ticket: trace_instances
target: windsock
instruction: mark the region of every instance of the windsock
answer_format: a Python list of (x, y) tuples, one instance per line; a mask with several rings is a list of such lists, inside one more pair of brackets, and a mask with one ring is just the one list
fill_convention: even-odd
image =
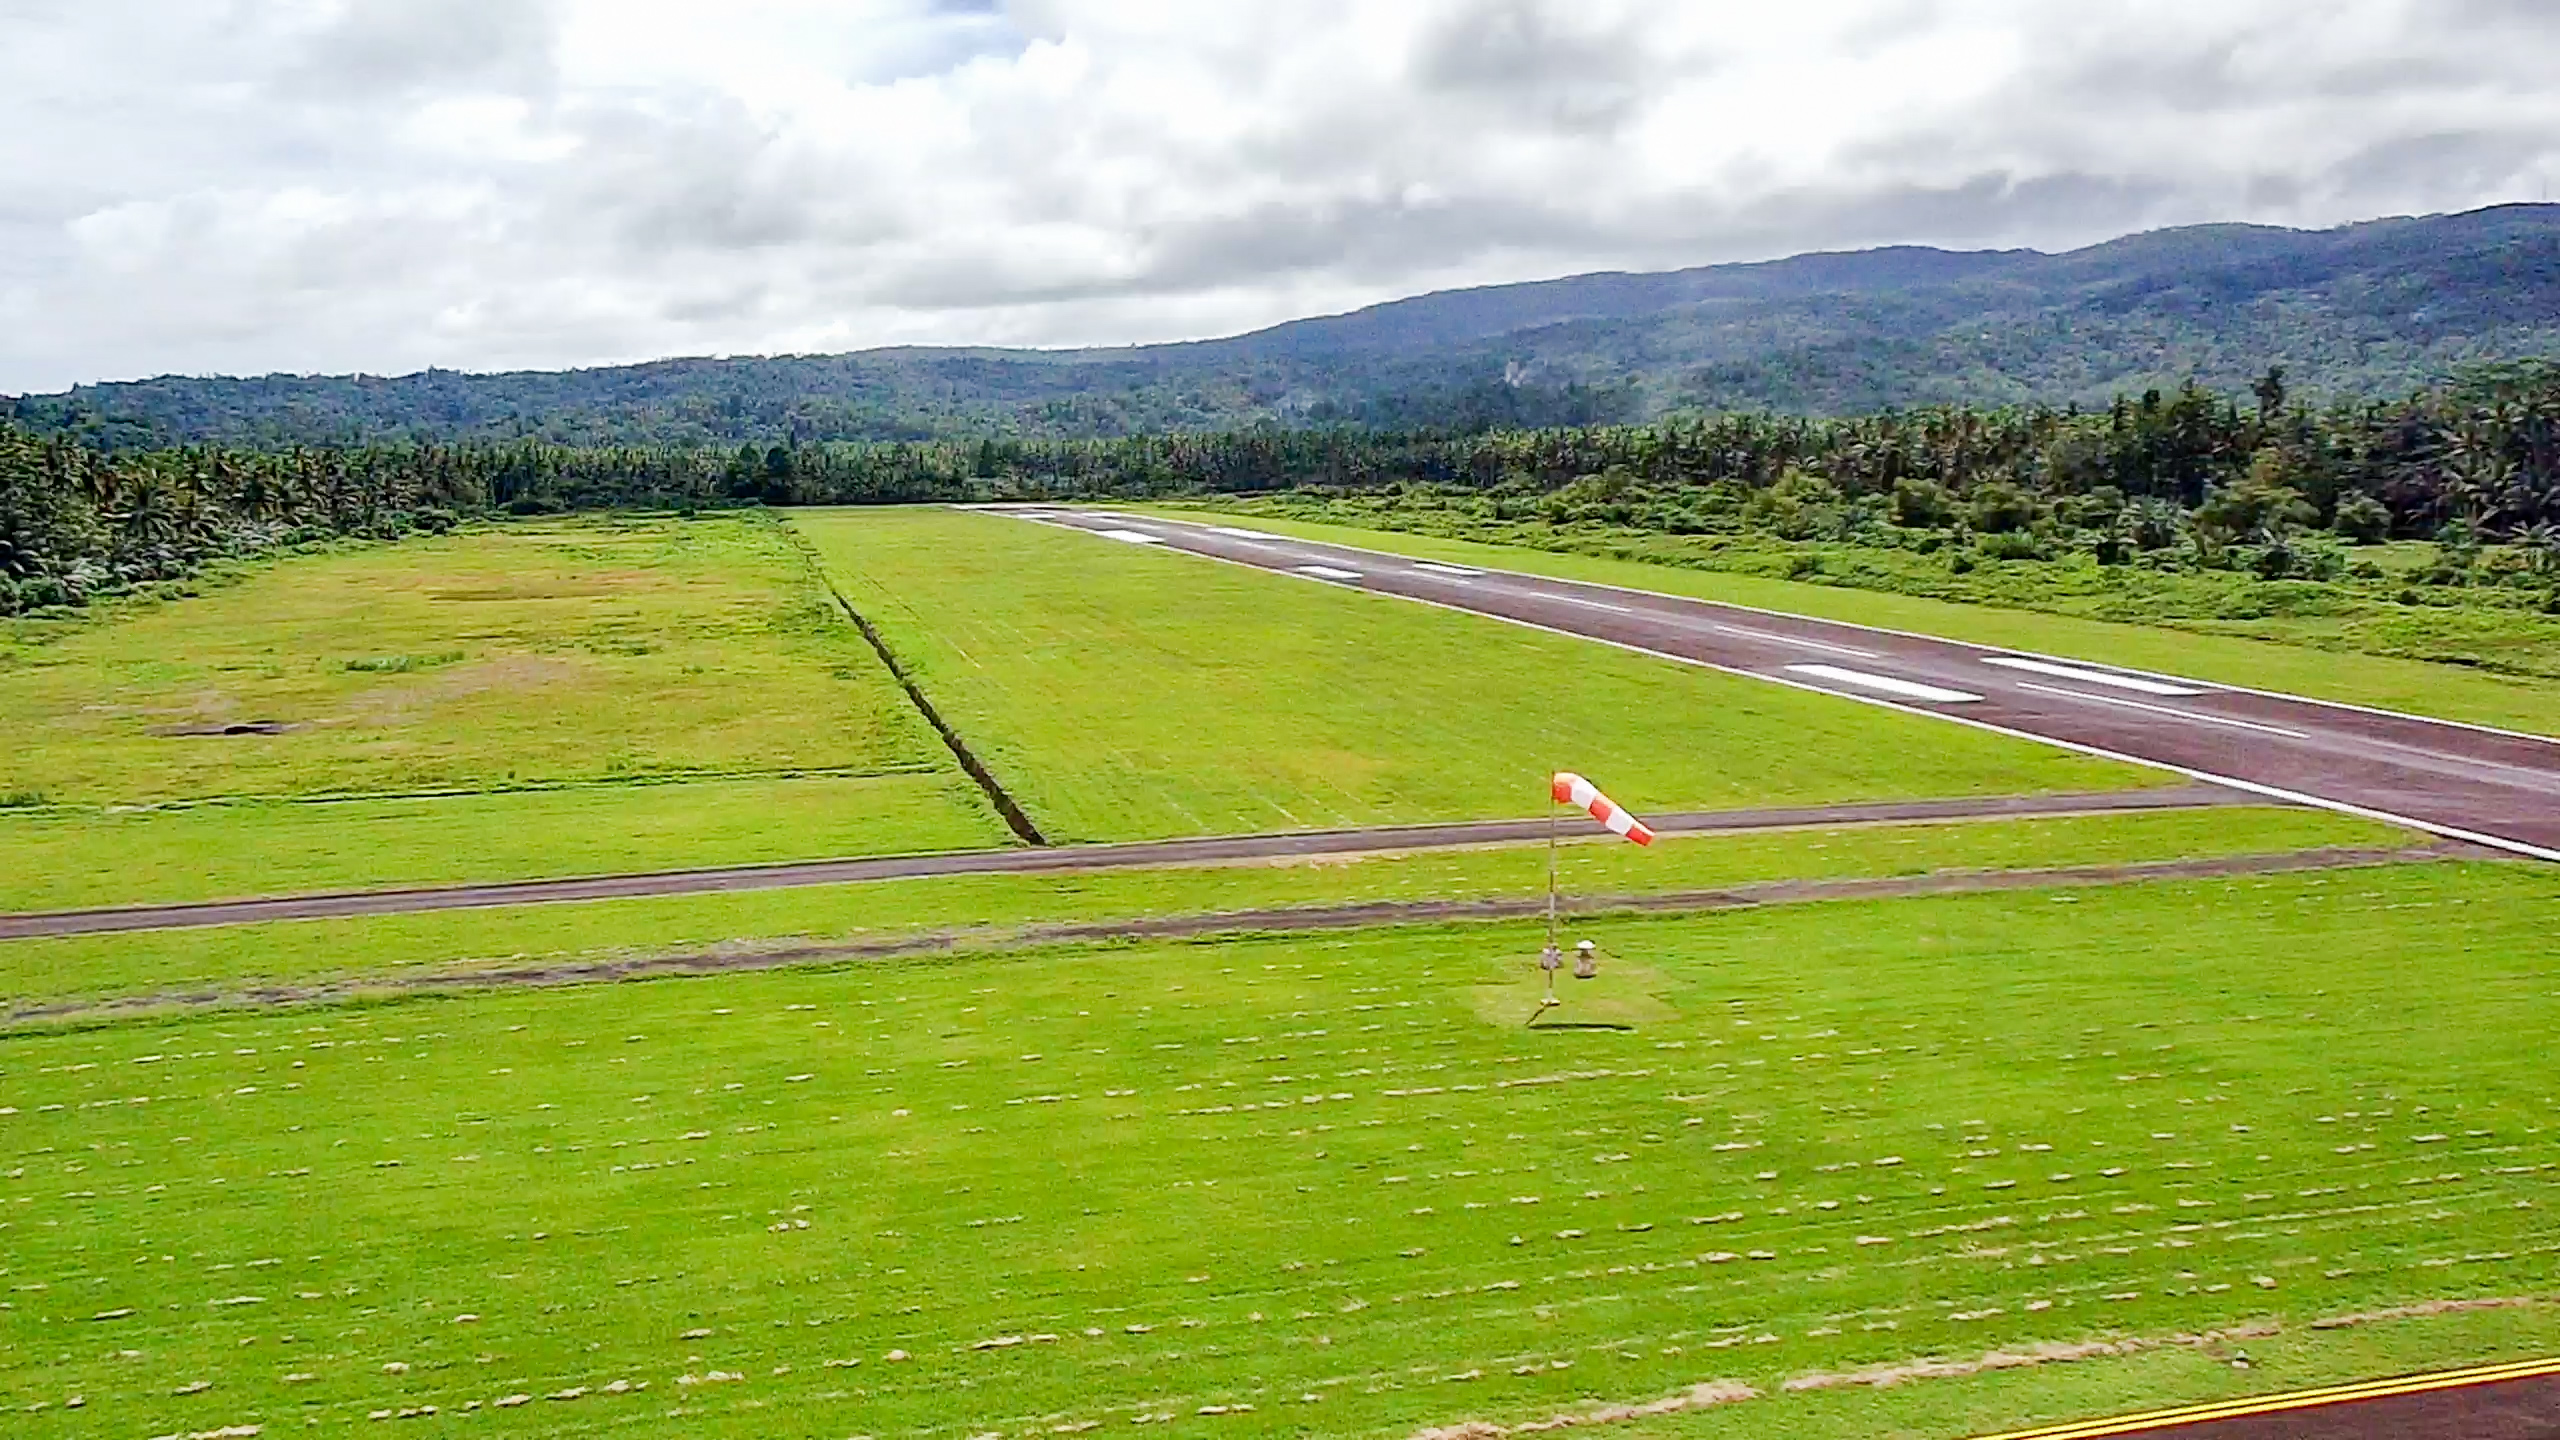
[(1551, 791), (1554, 802), (1583, 808), (1597, 821), (1613, 832), (1639, 845), (1651, 845), (1655, 834), (1640, 821), (1619, 807), (1582, 776), (1569, 772), (1557, 772), (1552, 776)]

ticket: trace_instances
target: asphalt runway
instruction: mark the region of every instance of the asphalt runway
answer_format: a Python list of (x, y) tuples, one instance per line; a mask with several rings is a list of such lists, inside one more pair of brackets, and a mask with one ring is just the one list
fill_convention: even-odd
[[(1250, 862), (1299, 857), (1512, 844), (1541, 840), (1548, 832), (1545, 820), (1511, 820), (1249, 835), (1132, 843), (855, 858), (763, 865), (420, 888), (339, 892), (191, 903), (0, 915), (0, 940), (190, 928), (273, 921), (787, 888), (966, 874), (1045, 873)], [(2251, 796), (2223, 788), (2194, 785), (2153, 790), (1982, 797), (1661, 814), (1646, 817), (1658, 833), (1699, 834), (1824, 826), (2147, 811), (2252, 802)]]
[(2560, 861), (2560, 740), (2042, 655), (1620, 588), (1412, 559), (1223, 524), (1041, 506), (988, 508), (1121, 543), (1184, 552), (1324, 583), (1438, 605), (1791, 686), (2163, 768), (2272, 798), (2364, 815), (2542, 860)]

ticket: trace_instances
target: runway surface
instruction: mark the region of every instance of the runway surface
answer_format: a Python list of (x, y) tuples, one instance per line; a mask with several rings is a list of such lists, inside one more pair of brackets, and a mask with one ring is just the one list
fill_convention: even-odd
[[(0, 939), (131, 932), (289, 920), (771, 889), (970, 874), (1026, 874), (1247, 862), (1295, 857), (1511, 844), (1540, 840), (1548, 833), (1544, 820), (1514, 820), (1250, 835), (1118, 844), (942, 853), (408, 889), (362, 891), (0, 916)], [(1699, 834), (1818, 826), (2148, 811), (2253, 802), (2253, 797), (2228, 789), (2197, 785), (2142, 791), (1981, 797), (1652, 815), (1647, 822), (1664, 834)]]
[(2560, 1440), (2560, 1361), (2543, 1360), (2368, 1382), (2008, 1433), (1986, 1440), (2405, 1440)]
[(2266, 796), (2387, 820), (2537, 859), (2560, 861), (2560, 741), (2080, 661), (1628, 589), (1431, 562), (1265, 533), (1237, 525), (1038, 506), (991, 509), (1115, 542), (1200, 555), (1321, 583), (1430, 603), (1792, 686), (2163, 768)]

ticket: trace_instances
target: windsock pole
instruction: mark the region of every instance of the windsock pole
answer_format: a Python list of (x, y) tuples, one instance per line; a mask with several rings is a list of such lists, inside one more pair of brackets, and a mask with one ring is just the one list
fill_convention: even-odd
[(1557, 942), (1559, 902), (1558, 863), (1558, 831), (1555, 805), (1551, 804), (1547, 816), (1548, 861), (1547, 870), (1548, 887), (1547, 920), (1547, 943), (1552, 946)]
[[(1558, 948), (1558, 920), (1559, 904), (1557, 806), (1551, 802), (1547, 815), (1548, 863), (1547, 870), (1548, 888), (1546, 926), (1546, 950), (1551, 953)], [(1555, 1003), (1555, 970), (1544, 971), (1547, 1003)]]
[[(1554, 772), (1550, 777), (1550, 806), (1547, 812), (1548, 868), (1547, 939), (1540, 963), (1547, 973), (1547, 1005), (1554, 1005), (1554, 967), (1561, 967), (1558, 937), (1560, 901), (1556, 807), (1569, 804), (1584, 810), (1596, 821), (1614, 833), (1638, 845), (1650, 845), (1655, 837), (1653, 831), (1637, 818), (1620, 808), (1587, 779), (1572, 772)], [(1578, 965), (1578, 978), (1590, 978)]]

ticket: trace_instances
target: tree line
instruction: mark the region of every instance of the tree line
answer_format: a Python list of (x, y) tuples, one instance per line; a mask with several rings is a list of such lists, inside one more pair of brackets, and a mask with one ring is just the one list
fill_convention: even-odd
[(1675, 416), (1644, 425), (1393, 432), (1341, 427), (1160, 434), (1109, 439), (790, 443), (730, 448), (509, 444), (109, 450), (0, 424), (0, 614), (64, 605), (183, 577), (208, 560), (345, 536), (393, 537), (474, 517), (607, 509), (1156, 498), (1198, 494), (1427, 492), (1499, 518), (1602, 522), (1679, 532), (1764, 531), (1795, 540), (1888, 532), (1964, 539), (1994, 558), (2077, 544), (2116, 564), (2163, 556), (2297, 574), (2321, 532), (2355, 542), (2431, 537), (2455, 553), (2507, 541), (2560, 567), (2560, 362), (2488, 366), (2396, 401), (2302, 406), (2272, 369), (2243, 397), (2188, 386), (2121, 398), (2104, 410), (1947, 406), (1832, 418), (1742, 414)]

